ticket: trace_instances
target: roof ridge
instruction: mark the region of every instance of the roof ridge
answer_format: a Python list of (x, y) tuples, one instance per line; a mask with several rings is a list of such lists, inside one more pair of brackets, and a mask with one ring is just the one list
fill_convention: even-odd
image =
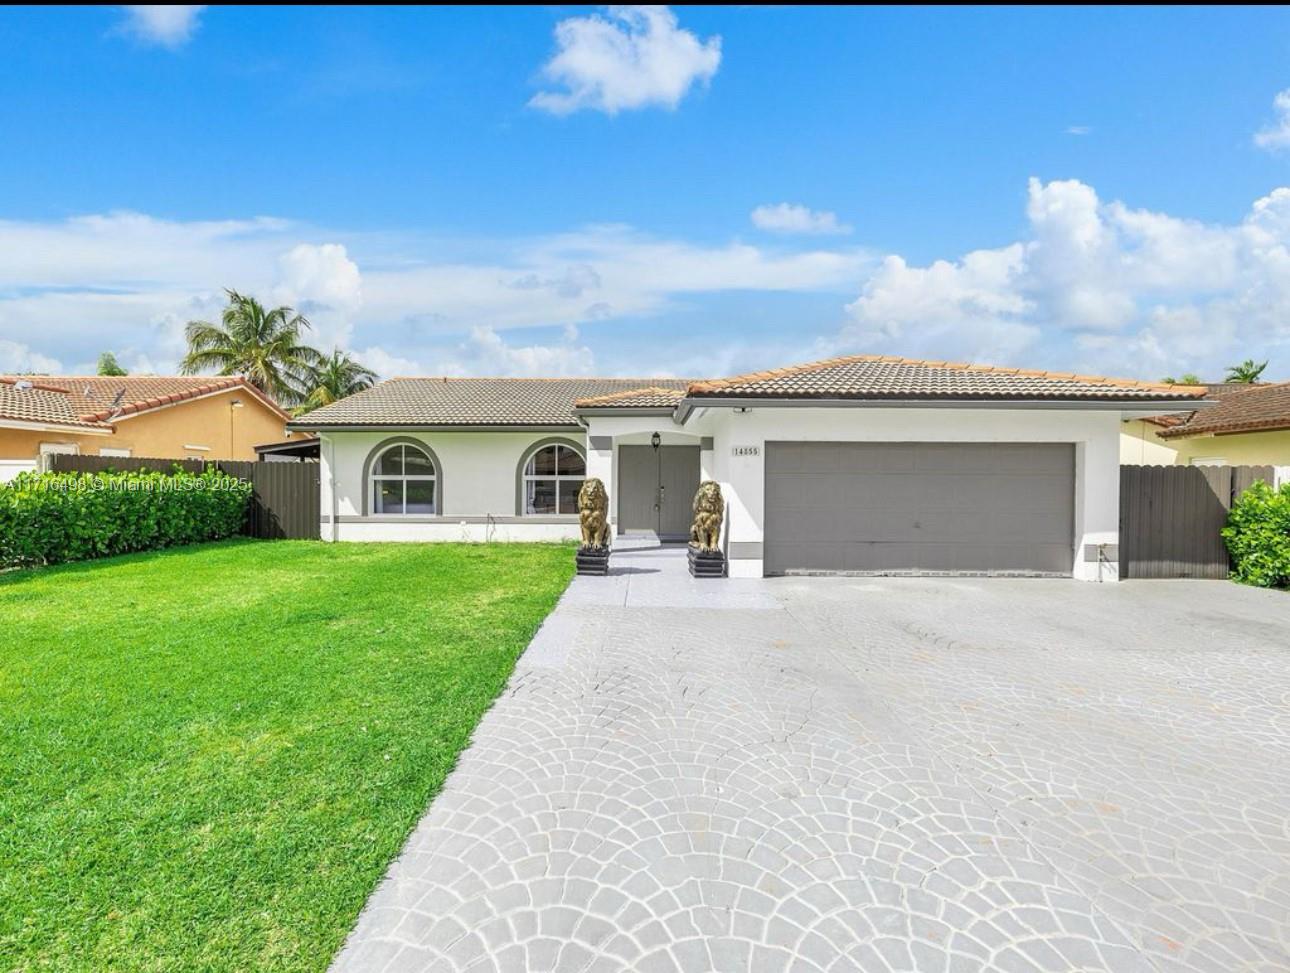
[(657, 382), (663, 381), (689, 384), (700, 380), (694, 378), (659, 376), (645, 377), (585, 376), (478, 376), (401, 375), (387, 377), (381, 383), (395, 381), (432, 381), (455, 382), (459, 381), (554, 382)]
[(647, 393), (682, 396), (686, 394), (686, 389), (657, 386), (644, 386), (596, 396), (581, 397), (575, 400), (575, 405), (581, 404), (610, 402), (642, 395)]
[(841, 365), (865, 362), (906, 365), (1000, 374), (1008, 374), (1068, 381), (1175, 392), (1197, 398), (1205, 396), (1205, 386), (1196, 386), (1193, 393), (1188, 388), (1166, 383), (1085, 375), (1071, 372), (1059, 372), (1003, 366), (985, 365), (966, 362), (915, 359), (898, 356), (869, 354), (857, 354), (834, 357), (800, 365), (743, 374), (724, 379), (700, 381), (691, 385), (689, 391), (715, 391), (733, 386), (787, 376), (815, 372)]
[(21, 377), (0, 376), (0, 382), (15, 386), (21, 382), (30, 382), (29, 389), (54, 392), (65, 395), (71, 394), (68, 389), (42, 384), (32, 379)]
[(210, 376), (211, 381), (179, 392), (173, 392), (123, 403), (115, 408), (84, 413), (79, 417), (86, 421), (103, 421), (129, 414), (133, 414), (191, 399), (214, 392), (241, 387), (283, 416), (289, 416), (273, 399), (254, 386), (245, 376)]

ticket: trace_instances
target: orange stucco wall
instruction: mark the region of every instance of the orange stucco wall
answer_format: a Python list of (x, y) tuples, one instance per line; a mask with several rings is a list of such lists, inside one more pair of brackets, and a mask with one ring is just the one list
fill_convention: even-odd
[[(243, 389), (236, 388), (205, 397), (185, 401), (152, 411), (119, 419), (113, 423), (113, 433), (107, 436), (79, 435), (71, 432), (31, 431), (0, 428), (0, 459), (37, 459), (41, 443), (76, 443), (81, 454), (98, 455), (101, 449), (128, 449), (134, 457), (256, 460), (253, 446), (293, 438), (284, 430), (285, 420)], [(192, 450), (185, 446), (207, 446), (209, 450)], [(232, 408), (233, 399), (242, 403), (240, 408)]]

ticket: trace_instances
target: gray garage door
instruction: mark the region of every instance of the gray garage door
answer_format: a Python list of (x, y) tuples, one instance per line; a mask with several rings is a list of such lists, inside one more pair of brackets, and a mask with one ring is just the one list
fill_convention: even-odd
[(1074, 445), (1064, 444), (858, 443), (767, 443), (764, 568), (769, 575), (802, 572), (847, 572), (877, 574), (930, 573), (1070, 575), (1073, 553)]

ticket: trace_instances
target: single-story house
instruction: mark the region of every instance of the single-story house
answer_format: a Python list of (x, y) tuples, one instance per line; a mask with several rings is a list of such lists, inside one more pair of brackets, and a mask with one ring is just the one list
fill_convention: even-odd
[(1096, 579), (1114, 574), (1119, 515), (1120, 423), (1195, 402), (1204, 389), (1049, 372), (859, 355), (717, 380), (628, 379), (395, 378), (294, 420), (289, 427), (320, 436), (321, 536), (331, 540), (548, 540), (578, 537), (576, 496), (584, 477), (600, 477), (609, 491), (612, 529), (683, 539), (690, 523), (692, 498), (701, 479), (720, 482), (727, 504), (723, 541), (731, 575), (747, 577), (803, 572), (1024, 574)]
[(0, 479), (8, 479), (20, 471), (39, 468), (42, 457), (56, 453), (75, 453), (101, 456), (255, 460), (255, 444), (296, 435), (285, 428), (289, 415), (272, 399), (242, 377), (184, 376), (8, 376), (0, 376)]
[(1127, 420), (1121, 429), (1121, 461), (1126, 464), (1145, 465), (1257, 465), (1290, 466), (1290, 382), (1265, 384), (1228, 383), (1205, 386), (1205, 399), (1212, 403), (1208, 408)]

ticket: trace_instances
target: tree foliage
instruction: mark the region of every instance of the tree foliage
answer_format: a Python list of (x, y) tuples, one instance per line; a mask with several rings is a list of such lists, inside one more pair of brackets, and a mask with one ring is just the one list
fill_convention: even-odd
[(1290, 587), (1290, 482), (1276, 490), (1259, 480), (1238, 497), (1230, 512), (1227, 525), (1221, 532), (1233, 562), (1232, 578), (1243, 583), (1263, 587)]

